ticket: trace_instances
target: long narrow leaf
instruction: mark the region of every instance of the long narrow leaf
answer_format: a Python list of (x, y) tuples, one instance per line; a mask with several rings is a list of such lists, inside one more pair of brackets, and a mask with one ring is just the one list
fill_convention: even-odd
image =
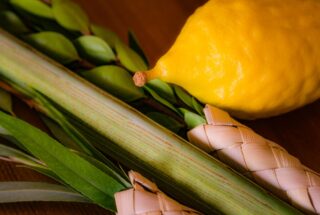
[[(63, 138), (64, 140), (58, 138), (61, 143), (66, 144), (66, 138), (70, 138), (69, 141), (76, 141), (84, 144), (93, 154), (86, 155), (86, 157), (91, 157), (101, 162), (105, 165), (108, 166), (109, 170), (113, 172), (112, 175), (119, 179), (123, 182), (125, 181), (129, 181), (127, 175), (122, 172), (112, 161), (95, 148), (96, 143), (97, 145), (96, 140), (91, 139), (91, 136), (85, 136), (86, 130), (85, 132), (86, 127), (81, 126), (79, 121), (75, 120), (72, 115), (59, 109), (55, 103), (50, 104), (50, 109), (54, 110), (54, 112), (59, 114), (58, 116), (63, 116), (63, 118), (53, 117), (58, 124), (55, 126), (61, 126), (54, 129), (60, 129), (61, 128), (60, 132), (66, 132), (66, 136)], [(69, 148), (72, 148), (71, 145), (65, 145)], [(42, 97), (43, 102), (44, 101), (45, 97)], [(80, 134), (82, 136), (76, 136)], [(123, 183), (127, 185), (129, 183)], [(52, 116), (57, 116), (56, 114)], [(80, 154), (82, 154), (80, 150)], [(62, 138), (62, 136), (59, 137)]]
[(60, 183), (64, 183), (61, 179), (39, 160), (29, 155), (22, 151), (6, 145), (0, 143), (0, 158), (4, 159), (11, 162), (17, 163), (19, 164), (18, 166), (31, 169), (49, 177)]
[[(96, 132), (90, 127), (86, 124), (84, 123), (80, 120), (71, 115), (66, 112), (64, 112), (64, 114), (69, 122), (87, 138), (93, 145), (94, 146), (100, 150), (101, 150), (101, 145), (103, 145), (107, 146), (110, 142), (110, 140), (103, 138), (100, 134)], [(117, 175), (117, 177), (121, 176), (123, 179), (127, 179), (128, 182), (129, 180), (128, 175), (123, 171), (121, 166), (119, 165), (121, 164), (116, 165), (114, 161), (109, 160), (107, 163), (103, 162), (110, 170), (111, 168), (114, 173), (113, 174)], [(104, 150), (103, 153), (107, 154)]]
[(91, 201), (84, 197), (82, 195), (71, 190), (63, 186), (59, 185), (39, 182), (0, 182), (0, 203), (28, 202), (35, 201), (47, 201), (54, 202), (52, 201), (65, 202), (89, 202)]
[(42, 120), (46, 125), (49, 129), (52, 134), (58, 141), (64, 145), (69, 148), (74, 149), (78, 151), (81, 151), (81, 149), (75, 141), (68, 135), (67, 134), (59, 125), (49, 118), (44, 116), (41, 117)]
[(88, 156), (84, 154), (79, 153), (79, 155), (83, 158), (88, 161), (96, 167), (103, 171), (103, 172), (108, 174), (108, 175), (113, 177), (123, 184), (125, 187), (129, 187), (132, 185), (127, 181), (129, 181), (128, 176), (126, 179), (128, 179), (128, 180), (125, 180), (122, 175), (121, 175), (116, 172), (111, 168), (98, 160), (90, 156)]
[(65, 182), (60, 179), (56, 174), (49, 169), (43, 166), (34, 166), (23, 164), (21, 165), (17, 165), (17, 167), (20, 167), (32, 170), (37, 172), (54, 180), (60, 184), (62, 184), (68, 186)]
[(95, 156), (97, 158), (101, 161), (107, 164), (110, 163), (109, 159), (107, 158), (91, 144), (89, 140), (68, 121), (64, 115), (60, 112), (56, 106), (45, 97), (41, 94), (31, 89), (24, 89), (24, 91), (28, 91), (31, 96), (32, 94), (34, 98), (41, 107), (41, 108), (45, 109), (47, 114), (58, 123), (67, 134), (69, 137), (73, 139), (85, 153), (91, 156)]
[(96, 203), (103, 207), (115, 212), (114, 194), (126, 188), (122, 184), (100, 170), (89, 162), (72, 152), (40, 130), (20, 120), (0, 112), (0, 124), (4, 129), (18, 140), (22, 144), (34, 155), (46, 163), (50, 169), (60, 177), (64, 181), (72, 187)]
[(12, 160), (12, 161), (25, 164), (31, 166), (37, 166), (42, 165), (39, 160), (23, 152), (12, 147), (1, 144), (0, 145), (0, 157), (5, 157)]

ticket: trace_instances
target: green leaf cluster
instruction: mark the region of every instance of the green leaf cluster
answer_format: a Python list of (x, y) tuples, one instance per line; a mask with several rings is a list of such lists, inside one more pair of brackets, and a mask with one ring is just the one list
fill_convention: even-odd
[[(21, 163), (30, 167), (35, 167), (47, 169), (52, 174), (67, 185), (76, 190), (93, 202), (103, 207), (112, 211), (116, 211), (114, 199), (114, 194), (128, 187), (123, 184), (123, 182), (115, 178), (111, 173), (109, 168), (101, 162), (95, 160), (95, 158), (85, 158), (55, 140), (40, 130), (32, 126), (25, 122), (1, 112), (0, 113), (0, 132), (6, 136), (12, 138), (27, 150), (30, 155), (4, 145), (0, 145), (0, 157), (5, 157), (13, 161)], [(77, 197), (78, 199), (84, 201), (83, 197), (68, 192), (67, 195), (62, 195), (62, 197), (71, 200)], [(11, 186), (5, 186), (0, 192), (0, 200), (4, 192)], [(37, 194), (37, 190), (31, 191)], [(102, 170), (108, 169), (107, 172)], [(99, 163), (100, 168), (96, 164)], [(55, 199), (47, 199), (51, 201)], [(48, 186), (43, 188), (48, 189)], [(34, 189), (37, 187), (33, 186)]]
[[(129, 31), (128, 36), (129, 47), (111, 30), (91, 23), (89, 18), (83, 10), (76, 4), (70, 0), (52, 0), (50, 5), (38, 0), (8, 0), (8, 4), (0, 14), (5, 18), (0, 21), (0, 25), (4, 27), (9, 31), (21, 37), (35, 48), (78, 73), (87, 80), (120, 99), (129, 103), (140, 101), (140, 105), (134, 106), (153, 118), (156, 121), (177, 133), (181, 130), (190, 128), (190, 123), (185, 118), (185, 113), (180, 108), (186, 109), (199, 117), (203, 117), (202, 106), (195, 98), (191, 96), (181, 88), (167, 83), (157, 79), (150, 81), (144, 88), (139, 88), (134, 85), (132, 78), (132, 72), (147, 70), (149, 63), (133, 32)], [(151, 97), (154, 101), (152, 107), (148, 102), (144, 102), (147, 97)], [(163, 123), (167, 118), (171, 119), (172, 126)], [(180, 122), (176, 120), (180, 117)], [(181, 120), (186, 122), (181, 124)], [(150, 106), (148, 109), (144, 106)]]
[[(100, 26), (91, 23), (88, 16), (79, 5), (69, 0), (53, 0), (50, 5), (40, 0), (8, 0), (0, 13), (0, 26), (23, 39), (42, 52), (75, 71), (82, 70), (90, 70), (96, 66), (111, 65), (122, 67), (119, 74), (113, 73), (111, 80), (121, 84), (110, 86), (111, 89), (116, 91), (120, 98), (126, 98), (131, 94), (134, 96), (125, 100), (131, 101), (141, 98), (145, 96), (137, 96), (131, 92), (137, 90), (132, 80), (127, 78), (133, 70), (147, 70), (147, 65), (143, 58), (134, 50), (122, 42), (116, 34), (110, 30)], [(123, 76), (124, 71), (129, 74)], [(132, 43), (139, 44), (131, 39)], [(94, 76), (105, 75), (101, 73)], [(144, 93), (141, 89), (139, 95)], [(119, 85), (119, 89), (114, 87)], [(109, 83), (107, 81), (104, 86)]]
[[(147, 70), (149, 63), (135, 36), (132, 32), (128, 33), (129, 46), (122, 42), (120, 38), (111, 30), (91, 23), (87, 15), (80, 7), (70, 0), (53, 0), (50, 5), (38, 0), (9, 0), (8, 3), (0, 13), (3, 18), (0, 22), (1, 26), (23, 39), (42, 52), (73, 70), (89, 81), (117, 97), (127, 102), (139, 101), (151, 97), (165, 108), (171, 110), (175, 117), (171, 116), (159, 109), (148, 108), (144, 111), (147, 116), (172, 131), (176, 133), (184, 129), (194, 127), (205, 122), (202, 116), (202, 105), (182, 89), (178, 87), (159, 80), (150, 81), (143, 89), (135, 86), (132, 80), (132, 72)], [(47, 118), (43, 120), (56, 138), (67, 147), (75, 151), (67, 153), (74, 153), (81, 158), (90, 163), (103, 168), (98, 168), (119, 181), (122, 186), (129, 186), (126, 180), (126, 176), (111, 162), (102, 154), (95, 147), (83, 134), (76, 129), (56, 107), (36, 92), (32, 92), (31, 96), (38, 103), (55, 122)], [(53, 169), (55, 167), (45, 166), (17, 154), (13, 159), (28, 167), (47, 175), (63, 183), (70, 179)], [(12, 114), (11, 96), (0, 90), (0, 108)], [(33, 154), (31, 150), (20, 140), (19, 145)], [(72, 187), (79, 190), (80, 186), (73, 183)], [(102, 201), (98, 199), (93, 200), (101, 205)], [(40, 154), (33, 155), (43, 160)], [(87, 196), (91, 193), (82, 193)], [(29, 88), (24, 92), (30, 92)], [(182, 121), (177, 120), (178, 116)], [(54, 161), (44, 161), (45, 163)]]

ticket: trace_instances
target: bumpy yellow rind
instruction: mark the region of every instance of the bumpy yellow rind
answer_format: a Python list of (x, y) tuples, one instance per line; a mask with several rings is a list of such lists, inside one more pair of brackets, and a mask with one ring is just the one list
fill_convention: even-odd
[(314, 101), (320, 97), (320, 0), (211, 0), (201, 7), (189, 18), (173, 46), (157, 63), (154, 69), (147, 73), (149, 79), (158, 78), (181, 86), (202, 102), (214, 105), (229, 111), (232, 115), (242, 118), (257, 118), (273, 116), (284, 113)]

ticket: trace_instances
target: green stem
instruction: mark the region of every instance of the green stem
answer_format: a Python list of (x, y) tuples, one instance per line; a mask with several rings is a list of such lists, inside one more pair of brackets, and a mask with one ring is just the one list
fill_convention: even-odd
[(0, 74), (19, 85), (31, 88), (41, 93), (90, 126), (111, 142), (105, 144), (109, 154), (122, 162), (155, 180), (161, 187), (165, 191), (197, 209), (207, 214), (219, 213), (228, 214), (301, 214), (300, 212), (275, 197), (223, 164), (176, 135), (155, 123), (136, 110), (87, 82), (53, 61), (45, 57), (28, 46), (0, 30), (0, 48), (7, 51), (0, 52)]

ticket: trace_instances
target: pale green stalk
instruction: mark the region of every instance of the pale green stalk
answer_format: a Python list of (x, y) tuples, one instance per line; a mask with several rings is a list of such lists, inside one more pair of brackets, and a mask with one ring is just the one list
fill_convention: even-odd
[(4, 32), (0, 30), (0, 75), (5, 78), (25, 88), (31, 88), (41, 93), (90, 126), (111, 141), (105, 145), (109, 150), (110, 155), (153, 179), (170, 195), (178, 197), (186, 203), (207, 214), (219, 213), (228, 214), (291, 214), (300, 214), (298, 211), (260, 188), (225, 165), (206, 154), (171, 132), (155, 123), (129, 106), (90, 84), (58, 64), (38, 53), (28, 46), (18, 41)]

